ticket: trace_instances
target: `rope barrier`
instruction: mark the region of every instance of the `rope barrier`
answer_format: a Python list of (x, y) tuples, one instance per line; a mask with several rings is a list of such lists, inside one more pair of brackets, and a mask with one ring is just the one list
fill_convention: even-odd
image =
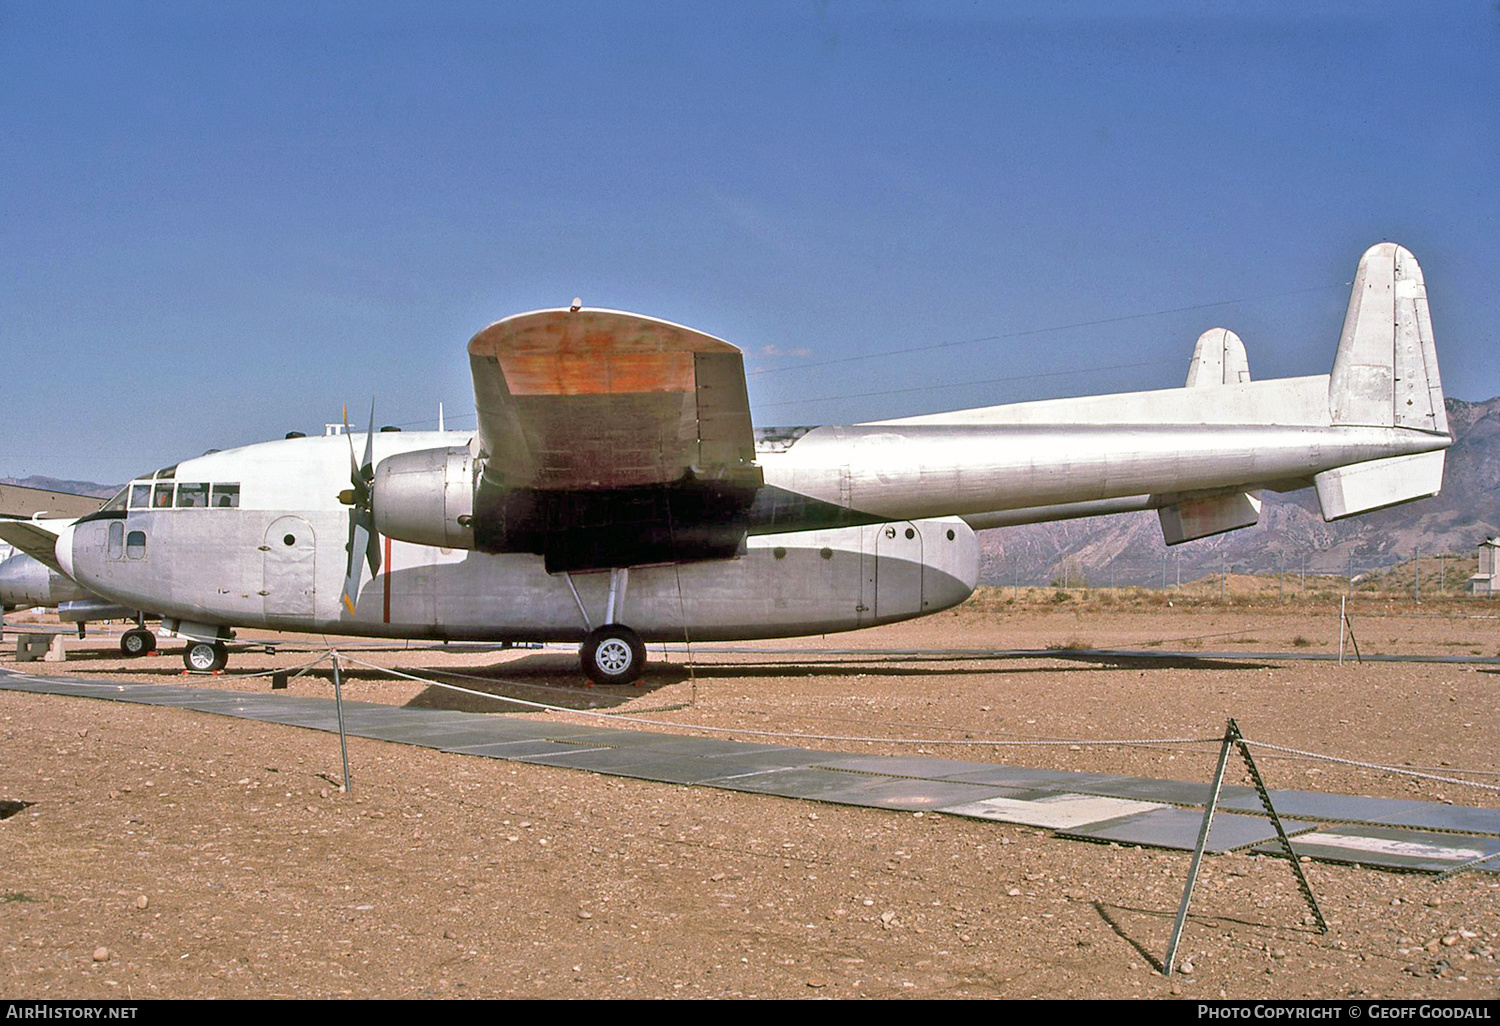
[(1275, 751), (1312, 759), (1418, 778), (1493, 791), (1500, 791), (1500, 785), (1491, 784), (1420, 772), (1405, 768), (1365, 762), (1301, 750), (1246, 738), (1245, 743), (1263, 748), (1269, 751)]

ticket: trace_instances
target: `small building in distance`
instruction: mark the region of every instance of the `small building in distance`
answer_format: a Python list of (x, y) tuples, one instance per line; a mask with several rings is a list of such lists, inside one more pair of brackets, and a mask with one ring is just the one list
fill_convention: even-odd
[(1500, 538), (1490, 537), (1479, 545), (1479, 561), (1478, 572), (1470, 577), (1468, 584), (1469, 589), (1475, 596), (1494, 597), (1500, 585), (1497, 581), (1497, 552), (1500, 552)]

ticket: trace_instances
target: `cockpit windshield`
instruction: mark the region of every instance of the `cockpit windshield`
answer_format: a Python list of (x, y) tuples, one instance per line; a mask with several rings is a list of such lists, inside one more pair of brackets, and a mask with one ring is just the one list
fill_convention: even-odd
[(160, 471), (152, 478), (135, 481), (113, 499), (107, 509), (158, 510), (193, 508), (238, 508), (240, 504), (240, 482), (207, 482), (177, 481), (171, 476), (163, 477)]

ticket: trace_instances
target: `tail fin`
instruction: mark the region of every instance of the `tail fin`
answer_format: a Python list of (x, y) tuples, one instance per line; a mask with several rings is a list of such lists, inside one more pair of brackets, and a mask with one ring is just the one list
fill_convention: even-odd
[(1239, 336), (1229, 329), (1213, 328), (1202, 333), (1198, 339), (1189, 366), (1185, 387), (1198, 387), (1220, 385), (1240, 384), (1251, 380), (1245, 347)]
[[(1360, 260), (1330, 380), (1329, 407), (1332, 424), (1414, 429), (1442, 434), (1449, 432), (1424, 282), (1419, 264), (1408, 250), (1392, 243), (1383, 243), (1368, 249)], [(1314, 479), (1325, 520), (1332, 520), (1434, 495), (1441, 487), (1445, 453), (1438, 451), (1355, 464), (1318, 474)]]
[(1330, 380), (1329, 405), (1333, 424), (1397, 427), (1449, 433), (1423, 276), (1415, 257), (1408, 250), (1393, 243), (1383, 243), (1367, 249), (1358, 267)]
[[(1165, 543), (1170, 546), (1258, 524), (1261, 505), (1260, 490), (1178, 496), (1175, 502), (1158, 507), (1158, 516)], [(1202, 333), (1197, 340), (1189, 366), (1185, 387), (1194, 388), (1241, 384), (1251, 380), (1246, 351), (1241, 338), (1228, 328), (1212, 328)]]

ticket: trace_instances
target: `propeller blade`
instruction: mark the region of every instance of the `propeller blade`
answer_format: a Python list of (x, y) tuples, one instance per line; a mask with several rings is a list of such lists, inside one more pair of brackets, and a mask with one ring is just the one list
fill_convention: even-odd
[(359, 556), (361, 550), (368, 550), (372, 540), (369, 530), (359, 517), (351, 517), (350, 556), (347, 575), (341, 594), (341, 601), (351, 615), (355, 613), (355, 600), (357, 599), (364, 566)]
[(374, 528), (374, 514), (372, 505), (374, 416), (376, 412), (372, 396), (369, 426), (366, 437), (363, 463), (356, 457), (353, 441), (348, 429), (347, 404), (343, 411), (344, 433), (348, 439), (351, 460), (350, 521), (345, 581), (341, 594), (342, 603), (352, 615), (355, 611), (364, 564), (369, 566), (372, 577), (379, 573), (381, 565), (380, 540)]
[(378, 574), (381, 568), (381, 540), (373, 525), (373, 514), (366, 514), (364, 525), (367, 531), (368, 537), (365, 550), (365, 555), (372, 577)]
[(349, 424), (347, 414), (347, 403), (343, 408), (342, 420), (343, 426), (343, 433), (347, 439), (350, 452), (351, 468), (351, 482), (356, 488), (355, 496), (359, 496), (362, 483), (359, 466), (353, 445), (352, 436), (349, 431)]
[(369, 423), (363, 460), (359, 468), (360, 475), (367, 483), (373, 481), (373, 467), (372, 463), (375, 414), (375, 401), (372, 395)]

